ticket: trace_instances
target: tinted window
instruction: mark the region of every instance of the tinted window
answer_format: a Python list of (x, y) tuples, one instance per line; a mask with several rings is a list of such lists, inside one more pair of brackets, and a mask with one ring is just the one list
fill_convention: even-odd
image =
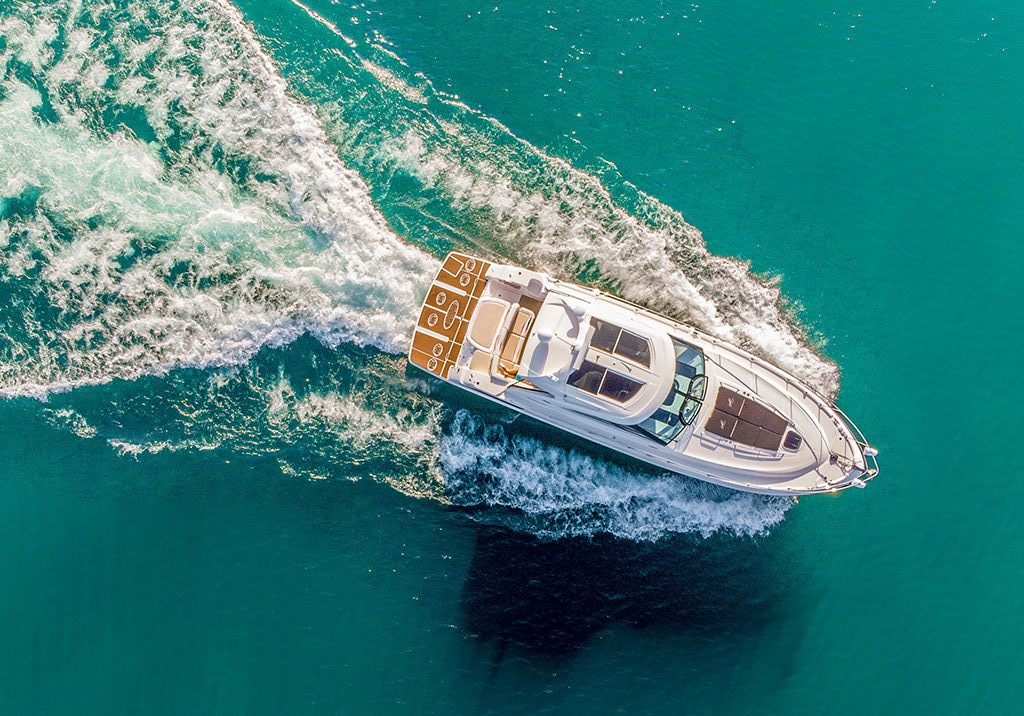
[(643, 385), (642, 383), (622, 375), (612, 372), (607, 372), (600, 390), (600, 394), (618, 402), (624, 402), (635, 396)]
[(580, 367), (571, 374), (568, 380), (568, 384), (581, 390), (592, 393), (597, 394), (600, 388), (606, 369), (593, 362), (588, 361), (584, 361)]
[(623, 330), (620, 335), (615, 349), (615, 353), (646, 367), (650, 367), (650, 347), (647, 340), (630, 332)]
[(625, 402), (634, 397), (639, 391), (643, 383), (611, 371), (591, 361), (584, 361), (580, 368), (575, 371), (569, 376), (568, 384), (580, 390), (605, 397), (618, 402)]
[(621, 330), (618, 326), (594, 318), (592, 322), (595, 328), (595, 332), (591, 342), (591, 346), (609, 353), (613, 352)]
[(616, 325), (595, 318), (591, 321), (595, 331), (590, 344), (593, 348), (620, 356), (645, 367), (650, 367), (650, 345), (648, 340), (640, 336), (625, 330)]

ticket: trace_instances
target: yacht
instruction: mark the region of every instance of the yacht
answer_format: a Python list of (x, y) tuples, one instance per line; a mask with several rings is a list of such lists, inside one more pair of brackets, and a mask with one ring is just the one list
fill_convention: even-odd
[(681, 323), (601, 291), (557, 280), (545, 274), (453, 252), (447, 256), (425, 298), (409, 350), (409, 362), (445, 381), (579, 437), (659, 468), (739, 490), (765, 494), (794, 496), (862, 487), (878, 473), (877, 452), (844, 413), (794, 376), (745, 351)]

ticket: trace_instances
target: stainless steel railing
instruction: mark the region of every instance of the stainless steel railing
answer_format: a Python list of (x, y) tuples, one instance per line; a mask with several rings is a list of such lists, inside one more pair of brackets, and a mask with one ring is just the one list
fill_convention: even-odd
[(862, 450), (864, 457), (867, 471), (863, 477), (864, 482), (873, 479), (879, 472), (879, 467), (877, 459), (877, 449), (869, 444), (858, 426), (837, 406), (833, 403), (832, 407), (845, 423), (851, 431)]

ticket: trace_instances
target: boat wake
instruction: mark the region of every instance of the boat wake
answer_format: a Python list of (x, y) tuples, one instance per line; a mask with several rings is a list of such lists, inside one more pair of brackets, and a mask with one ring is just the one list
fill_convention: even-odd
[[(0, 144), (0, 183), (4, 198), (0, 278), (21, 288), (5, 311), (0, 394), (40, 396), (86, 384), (157, 374), (183, 366), (205, 367), (245, 362), (264, 345), (283, 345), (308, 332), (332, 346), (344, 340), (399, 353), (411, 331), (414, 312), (437, 260), (398, 239), (375, 208), (359, 175), (342, 165), (311, 110), (288, 95), (286, 85), (234, 10), (202, 20), (202, 4), (167, 18), (163, 4), (132, 3), (121, 10), (104, 4), (89, 12), (72, 5), (40, 5), (31, 23), (15, 16), (0, 26), (7, 45), (0, 66), (7, 68), (0, 107), (0, 134), (19, 139)], [(114, 68), (105, 64), (111, 55), (121, 58)]]
[(793, 501), (782, 497), (767, 497), (734, 491), (672, 474), (632, 471), (573, 450), (562, 449), (534, 438), (508, 435), (502, 424), (490, 424), (462, 409), (457, 414), (450, 432), (441, 439), (440, 459), (445, 475), (447, 492), (456, 505), (489, 507), (481, 516), (544, 536), (589, 535), (605, 532), (633, 540), (654, 540), (672, 532), (690, 532), (708, 536), (720, 530), (746, 536), (763, 533), (782, 520)]
[[(19, 138), (0, 143), (0, 377), (0, 396), (51, 399), (51, 419), (84, 437), (103, 439), (122, 453), (139, 456), (170, 450), (213, 450), (275, 456), (284, 472), (308, 477), (369, 476), (406, 492), (467, 506), (490, 505), (511, 524), (549, 535), (607, 532), (644, 540), (675, 531), (759, 533), (780, 521), (789, 503), (722, 491), (680, 478), (638, 473), (530, 438), (513, 437), (465, 412), (448, 422), (421, 382), (402, 378), (404, 346), (440, 252), (472, 247), (615, 290), (743, 345), (798, 374), (827, 395), (838, 388), (836, 367), (818, 354), (772, 282), (753, 276), (742, 263), (709, 255), (698, 232), (676, 212), (636, 190), (609, 167), (598, 176), (542, 152), (410, 70), (379, 35), (344, 34), (310, 8), (295, 7), (330, 52), (269, 55), (238, 9), (226, 2), (24, 3), (0, 22), (0, 136)], [(343, 384), (310, 388), (290, 371), (301, 336), (310, 336), (368, 374), (326, 372)], [(98, 414), (95, 387), (88, 402), (76, 388), (110, 384)], [(307, 458), (288, 445), (312, 445)]]

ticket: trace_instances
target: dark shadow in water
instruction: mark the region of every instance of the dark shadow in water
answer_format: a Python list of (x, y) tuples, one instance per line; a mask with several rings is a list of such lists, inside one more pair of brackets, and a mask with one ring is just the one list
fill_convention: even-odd
[(549, 541), (504, 529), (488, 527), (477, 530), (475, 549), (461, 598), (466, 629), (480, 640), (493, 643), (497, 650), (495, 668), (509, 648), (558, 659), (573, 653), (598, 632), (615, 625), (636, 629), (657, 628), (660, 632), (685, 631), (697, 640), (726, 633), (739, 637), (757, 633), (776, 618), (785, 594), (785, 570), (768, 538), (758, 541), (730, 536), (697, 537), (677, 536), (652, 543), (639, 543), (607, 536)]

